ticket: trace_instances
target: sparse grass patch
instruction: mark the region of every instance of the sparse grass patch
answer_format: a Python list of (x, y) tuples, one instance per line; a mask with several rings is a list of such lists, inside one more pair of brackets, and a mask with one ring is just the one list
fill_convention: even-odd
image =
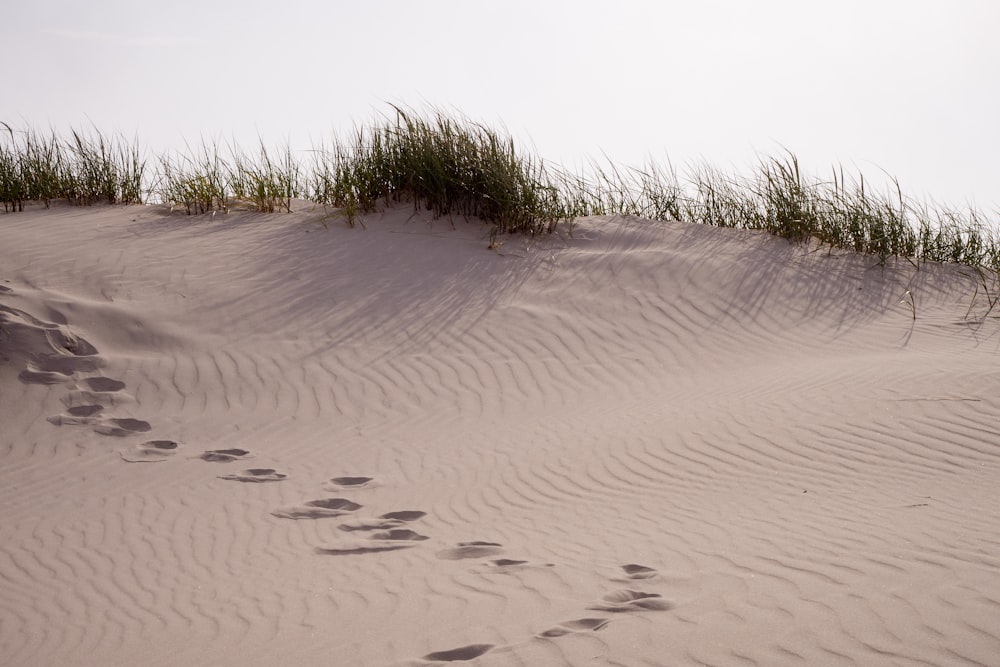
[(230, 195), (228, 182), (230, 169), (220, 153), (217, 143), (209, 144), (203, 140), (197, 152), (189, 149), (187, 154), (160, 156), (160, 174), (157, 191), (161, 201), (172, 206), (183, 206), (189, 215), (218, 211), (228, 212), (229, 208)]
[(292, 200), (301, 196), (301, 167), (287, 146), (277, 156), (273, 156), (261, 141), (258, 156), (251, 158), (234, 146), (232, 149), (233, 163), (229, 171), (230, 188), (235, 199), (250, 202), (257, 211), (272, 213), (282, 209), (290, 213)]

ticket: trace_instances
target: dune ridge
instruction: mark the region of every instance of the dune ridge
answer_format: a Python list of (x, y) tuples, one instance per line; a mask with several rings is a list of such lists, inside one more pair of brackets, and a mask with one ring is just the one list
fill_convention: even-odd
[(994, 664), (1000, 649), (998, 384), (994, 368), (1000, 333), (965, 269), (856, 255), (752, 232), (618, 217), (585, 218), (549, 237), (507, 237), (491, 252), (488, 229), (462, 219), (432, 218), (406, 207), (371, 214), (364, 228), (319, 224), (323, 212), (304, 203), (292, 214), (173, 215), (158, 207), (34, 208), (0, 217), (0, 477), (5, 519), (0, 525), (0, 653), (14, 664), (514, 664)]

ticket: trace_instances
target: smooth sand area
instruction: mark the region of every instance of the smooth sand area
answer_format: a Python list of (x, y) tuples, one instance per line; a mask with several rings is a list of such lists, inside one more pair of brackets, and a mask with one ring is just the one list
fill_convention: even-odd
[(293, 214), (236, 213), (190, 217), (155, 207), (33, 207), (0, 217), (0, 658), (4, 665), (416, 665), (465, 661), (480, 665), (1000, 665), (1000, 323), (967, 268), (911, 264), (798, 245), (765, 234), (631, 219), (590, 218), (538, 240), (507, 236), (498, 252), (488, 250), (488, 226), (463, 220), (433, 219), (404, 205), (368, 217), (353, 230), (304, 203)]

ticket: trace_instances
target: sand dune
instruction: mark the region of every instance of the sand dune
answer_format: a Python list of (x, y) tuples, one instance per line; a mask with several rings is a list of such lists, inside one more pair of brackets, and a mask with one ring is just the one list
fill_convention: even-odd
[(303, 204), (297, 213), (186, 217), (155, 207), (35, 208), (0, 217), (0, 499), (0, 656), (10, 665), (413, 665), (463, 662), (485, 665), (996, 665), (1000, 649), (1000, 326), (966, 269), (878, 260), (741, 231), (617, 218), (589, 218), (542, 240), (508, 237), (496, 253), (487, 249), (487, 227), (463, 220), (432, 219), (405, 206), (370, 216), (354, 230)]

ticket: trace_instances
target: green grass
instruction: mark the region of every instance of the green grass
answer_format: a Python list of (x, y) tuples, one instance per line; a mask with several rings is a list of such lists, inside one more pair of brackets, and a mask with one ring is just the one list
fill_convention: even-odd
[(160, 175), (154, 192), (162, 202), (174, 207), (183, 207), (189, 215), (219, 211), (228, 212), (232, 196), (228, 186), (230, 169), (219, 150), (217, 144), (209, 145), (203, 141), (198, 150), (194, 151), (189, 147), (185, 154), (160, 156)]
[(478, 123), (439, 112), (421, 116), (394, 106), (395, 116), (379, 125), (357, 129), (349, 139), (335, 143), (333, 148), (316, 148), (308, 193), (312, 200), (343, 209), (351, 225), (359, 212), (372, 211), (380, 201), (412, 203), (415, 208), (424, 207), (436, 216), (462, 216), (479, 218), (493, 225), (493, 236), (510, 232), (539, 233), (553, 229), (557, 221), (565, 217), (559, 195), (546, 173), (541, 161), (517, 150), (512, 139)]
[[(300, 158), (287, 146), (271, 150), (261, 142), (255, 154), (205, 141), (195, 149), (158, 156), (151, 170), (136, 141), (73, 130), (68, 138), (0, 126), (0, 195), (6, 211), (22, 210), (25, 202), (63, 200), (76, 204), (161, 202), (195, 214), (229, 211), (235, 204), (266, 212), (289, 211), (297, 198), (335, 208), (350, 226), (380, 205), (409, 205), (442, 216), (477, 218), (490, 224), (491, 246), (506, 233), (545, 234), (562, 222), (586, 215), (630, 215), (653, 220), (672, 220), (732, 228), (762, 230), (793, 241), (810, 240), (879, 257), (956, 263), (997, 274), (1000, 270), (1000, 224), (975, 209), (957, 210), (908, 199), (894, 179), (880, 192), (860, 175), (852, 179), (836, 168), (827, 179), (806, 175), (792, 152), (762, 158), (749, 174), (730, 174), (702, 164), (680, 178), (671, 165), (648, 164), (639, 168), (596, 162), (580, 173), (558, 168), (518, 149), (511, 136), (457, 114), (434, 110), (424, 114), (395, 106), (382, 120), (315, 147)], [(981, 288), (992, 305), (996, 299), (984, 278)]]
[(43, 135), (33, 130), (20, 132), (1, 122), (3, 136), (0, 140), (0, 195), (6, 211), (22, 210), (26, 201), (41, 201), (47, 205), (53, 200), (64, 199), (72, 203), (84, 205), (102, 202), (113, 204), (129, 204), (142, 203), (146, 188), (146, 161), (136, 143), (119, 136), (108, 138), (96, 131), (88, 132), (73, 130), (68, 140), (61, 139), (53, 132)]

